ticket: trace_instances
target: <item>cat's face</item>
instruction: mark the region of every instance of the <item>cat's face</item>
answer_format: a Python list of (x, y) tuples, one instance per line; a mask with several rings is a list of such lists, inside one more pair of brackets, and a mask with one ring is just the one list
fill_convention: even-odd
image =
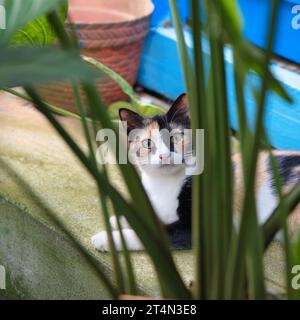
[(186, 167), (186, 160), (191, 154), (191, 139), (187, 129), (190, 129), (190, 122), (186, 95), (181, 95), (175, 102), (170, 109), (165, 115), (157, 116), (150, 118), (143, 118), (136, 113), (127, 109), (120, 109), (120, 120), (127, 123), (127, 129), (129, 145), (129, 155), (130, 161), (134, 163), (140, 170), (152, 174), (172, 174), (183, 171)]

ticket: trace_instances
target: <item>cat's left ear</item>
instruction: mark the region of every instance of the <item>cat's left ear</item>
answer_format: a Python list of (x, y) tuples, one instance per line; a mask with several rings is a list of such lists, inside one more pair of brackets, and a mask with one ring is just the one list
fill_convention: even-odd
[(167, 113), (168, 121), (173, 122), (185, 123), (189, 123), (190, 117), (189, 118), (188, 98), (187, 94), (181, 94), (176, 100), (171, 107)]
[(121, 108), (120, 110), (119, 108), (119, 115), (120, 119), (122, 122), (126, 122), (127, 128), (127, 133), (129, 134), (131, 130), (143, 127), (143, 121), (144, 119), (139, 114), (135, 112), (125, 108)]

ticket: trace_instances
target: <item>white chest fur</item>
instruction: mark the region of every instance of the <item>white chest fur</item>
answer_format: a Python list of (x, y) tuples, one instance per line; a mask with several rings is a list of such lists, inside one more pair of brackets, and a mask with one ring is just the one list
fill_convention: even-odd
[(177, 210), (178, 206), (178, 196), (182, 188), (185, 177), (182, 173), (174, 175), (150, 175), (143, 173), (142, 176), (142, 182), (154, 209), (160, 220), (165, 224), (170, 224), (178, 220)]

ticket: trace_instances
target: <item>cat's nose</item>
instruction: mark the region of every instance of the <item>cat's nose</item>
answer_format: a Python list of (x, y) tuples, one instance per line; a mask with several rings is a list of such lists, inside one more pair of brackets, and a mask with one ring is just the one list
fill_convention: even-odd
[(160, 160), (165, 160), (169, 159), (170, 155), (170, 153), (163, 153), (165, 154), (160, 154), (159, 157)]

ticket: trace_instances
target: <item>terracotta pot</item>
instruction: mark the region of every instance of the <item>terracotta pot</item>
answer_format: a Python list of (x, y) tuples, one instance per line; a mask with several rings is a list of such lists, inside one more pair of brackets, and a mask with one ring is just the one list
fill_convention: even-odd
[[(69, 15), (72, 22), (72, 26), (67, 24), (67, 29), (74, 26), (75, 31), (80, 42), (82, 54), (95, 58), (115, 71), (123, 77), (132, 85), (135, 83), (140, 62), (141, 53), (144, 41), (149, 29), (149, 18), (154, 8), (151, 0), (69, 0)], [(40, 85), (39, 92), (46, 101), (54, 105), (68, 109), (72, 111), (77, 111), (71, 86), (64, 83), (58, 83), (49, 85)], [(103, 101), (107, 105), (120, 100), (127, 100), (127, 96), (121, 91), (117, 83), (106, 75), (103, 80), (99, 81), (98, 86)]]

